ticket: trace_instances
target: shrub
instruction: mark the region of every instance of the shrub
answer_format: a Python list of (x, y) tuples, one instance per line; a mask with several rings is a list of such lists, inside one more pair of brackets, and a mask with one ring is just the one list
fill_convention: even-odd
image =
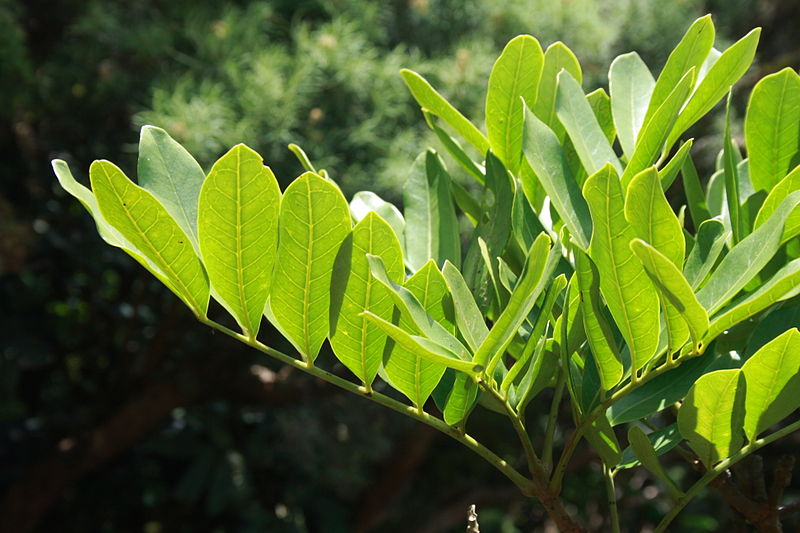
[[(800, 175), (798, 138), (800, 77), (789, 68), (761, 79), (751, 94), (744, 124), (746, 159), (731, 136), (730, 98), (718, 168), (703, 189), (684, 133), (725, 97), (753, 60), (760, 32), (757, 28), (721, 52), (714, 48), (714, 25), (708, 15), (695, 21), (670, 55), (657, 79), (635, 52), (617, 57), (609, 69), (609, 89), (583, 93), (581, 64), (565, 44), (553, 43), (544, 52), (536, 39), (523, 34), (508, 43), (491, 70), (486, 97), (485, 135), (415, 71), (401, 71), (404, 80), (450, 160), (474, 178), (481, 192), (476, 198), (451, 178), (442, 156), (425, 150), (409, 167), (402, 212), (370, 191), (358, 192), (349, 203), (325, 169), (318, 169), (298, 147), (292, 147), (306, 171), (281, 192), (276, 177), (258, 153), (242, 144), (232, 147), (206, 174), (188, 152), (161, 128), (143, 127), (139, 147), (138, 186), (110, 161), (95, 161), (90, 168), (91, 190), (75, 181), (63, 160), (52, 162), (60, 183), (88, 209), (105, 241), (126, 251), (180, 298), (201, 322), (295, 368), (431, 426), (468, 447), (504, 474), (526, 495), (538, 500), (562, 531), (582, 531), (579, 519), (570, 515), (560, 497), (563, 478), (577, 444), (584, 438), (597, 454), (608, 491), (610, 528), (620, 530), (614, 479), (623, 470), (644, 466), (675, 499), (655, 531), (663, 531), (694, 496), (737, 462), (800, 427), (800, 420), (782, 424), (800, 405), (800, 332), (794, 327), (800, 274)], [(528, 464), (522, 467), (499, 456), (467, 432), (468, 417), (477, 404), (509, 419)], [(661, 465), (667, 451), (680, 456), (703, 471), (693, 484), (681, 488)], [(779, 489), (771, 500), (740, 511), (759, 528), (780, 527)], [(296, 356), (262, 343), (258, 336), (264, 317), (295, 347)], [(564, 443), (556, 443), (559, 405), (568, 401), (575, 427)], [(688, 207), (674, 211), (663, 193), (680, 175)], [(549, 414), (544, 435), (531, 435), (527, 417), (534, 409)], [(316, 359), (326, 340), (349, 375), (333, 372), (331, 362)], [(457, 208), (471, 223), (471, 235), (462, 254)], [(209, 313), (210, 296), (225, 309), (236, 325), (216, 310)], [(549, 406), (536, 401), (550, 387), (554, 398)], [(379, 381), (394, 390), (377, 391)]]

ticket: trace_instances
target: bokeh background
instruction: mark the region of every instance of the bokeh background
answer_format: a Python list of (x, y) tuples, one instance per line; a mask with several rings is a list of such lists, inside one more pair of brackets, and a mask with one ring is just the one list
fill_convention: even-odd
[[(587, 90), (601, 86), (614, 56), (636, 49), (656, 74), (692, 19), (712, 11), (721, 47), (758, 25), (765, 27), (755, 66), (737, 89), (739, 113), (750, 86), (763, 74), (800, 64), (800, 3), (795, 0), (380, 0), (137, 0), (0, 0), (0, 532), (438, 532), (463, 531), (467, 504), (478, 504), (482, 529), (487, 532), (550, 531), (540, 509), (482, 461), (453, 442), (409, 420), (278, 365), (197, 324), (179, 301), (122, 252), (104, 245), (82, 207), (58, 188), (48, 162), (54, 157), (66, 159), (83, 182), (92, 159), (109, 158), (134, 176), (139, 126), (160, 125), (183, 143), (206, 169), (231, 145), (243, 141), (260, 152), (284, 186), (302, 170), (285, 145), (297, 142), (340, 183), (347, 197), (366, 188), (398, 203), (409, 164), (426, 146), (437, 146), (397, 72), (404, 66), (422, 73), (465, 114), (481, 124), (485, 84), (493, 62), (505, 42), (519, 33), (531, 33), (545, 45), (561, 39), (581, 58)], [(567, 479), (564, 496), (587, 524), (602, 531), (603, 484), (585, 449)], [(669, 506), (645, 472), (622, 477), (623, 509), (629, 531), (647, 530)], [(675, 530), (701, 532), (727, 529), (736, 521), (712, 492), (683, 512)], [(516, 455), (508, 429), (490, 412), (476, 412), (469, 427), (511, 460)], [(698, 157), (709, 165), (719, 147), (719, 123), (712, 118), (694, 130)], [(789, 440), (766, 453), (790, 452), (797, 442)], [(680, 204), (680, 188), (670, 190), (671, 199)]]

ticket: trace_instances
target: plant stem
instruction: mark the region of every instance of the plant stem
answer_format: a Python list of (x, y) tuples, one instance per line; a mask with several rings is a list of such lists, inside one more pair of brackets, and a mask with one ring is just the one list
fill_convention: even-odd
[(662, 520), (653, 532), (655, 533), (663, 533), (684, 507), (704, 488), (720, 474), (725, 471), (738, 461), (761, 448), (795, 431), (800, 429), (800, 421), (797, 421), (765, 437), (756, 440), (735, 454), (719, 463), (705, 474), (680, 498), (676, 502), (668, 514)]
[(567, 533), (579, 533), (583, 531), (581, 527), (575, 523), (567, 513), (558, 495), (549, 490), (547, 482), (547, 473), (535, 450), (522, 420), (507, 400), (494, 388), (484, 382), (479, 382), (483, 389), (497, 400), (502, 403), (524, 449), (531, 475), (532, 495), (539, 500), (552, 520), (556, 523), (560, 531)]
[(256, 340), (251, 340), (246, 336), (204, 317), (198, 319), (203, 323), (286, 364), (290, 365), (331, 384), (382, 405), (434, 428), (458, 441), (491, 464), (511, 481), (526, 495), (533, 494), (532, 481), (521, 474), (504, 460), (469, 435), (447, 424), (441, 420), (412, 406), (408, 405), (363, 386), (356, 384), (264, 344)]
[(552, 456), (555, 431), (557, 425), (558, 411), (563, 395), (565, 384), (565, 376), (559, 367), (558, 375), (553, 397), (550, 408), (543, 447), (542, 458), (545, 470), (549, 474), (552, 469)]
[(614, 482), (613, 473), (606, 463), (604, 461), (602, 466), (605, 483), (605, 486), (607, 494), (607, 500), (610, 516), (612, 533), (620, 533), (620, 527), (617, 503), (616, 492)]

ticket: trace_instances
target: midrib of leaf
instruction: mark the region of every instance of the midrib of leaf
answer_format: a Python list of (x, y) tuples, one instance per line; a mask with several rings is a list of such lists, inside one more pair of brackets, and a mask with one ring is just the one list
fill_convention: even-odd
[[(104, 166), (101, 167), (112, 190), (120, 205), (121, 205), (126, 216), (140, 234), (147, 244), (150, 250), (158, 259), (162, 266), (179, 286), (185, 297), (191, 301), (194, 307), (193, 311), (200, 316), (199, 307), (195, 299), (178, 274), (151, 241), (146, 232), (131, 215), (130, 208), (120, 195), (113, 181)], [(174, 227), (171, 227), (170, 239), (174, 232)], [(156, 222), (160, 215), (156, 211)], [(137, 198), (133, 205), (140, 200)]]
[[(198, 237), (194, 227), (191, 223), (191, 219), (185, 209), (183, 202), (180, 200), (181, 196), (177, 189), (177, 186), (173, 177), (172, 172), (168, 172), (169, 182), (174, 192), (176, 197), (179, 201), (177, 202), (179, 206), (180, 210), (187, 222), (189, 222), (188, 227), (192, 234), (191, 236), (194, 242), (198, 242)], [(162, 147), (160, 143), (154, 143), (162, 162), (165, 162), (166, 160), (162, 151)], [(168, 168), (166, 164), (163, 167)]]
[(310, 351), (310, 336), (309, 332), (310, 312), (310, 298), (309, 293), (311, 289), (311, 258), (313, 258), (314, 241), (313, 236), (314, 216), (311, 195), (311, 189), (310, 180), (304, 180), (307, 191), (306, 195), (308, 219), (307, 223), (308, 231), (307, 236), (308, 244), (306, 254), (306, 282), (303, 288), (303, 328), (305, 344), (305, 349)]
[[(361, 334), (361, 347), (360, 351), (362, 370), (365, 377), (368, 375), (366, 354), (367, 350), (367, 323), (366, 319), (362, 317), (360, 320), (362, 321)], [(369, 310), (372, 284), (372, 280), (368, 275), (366, 284), (364, 306), (365, 310)], [(372, 253), (373, 249), (373, 220), (369, 220), (369, 234), (368, 247), (369, 253)], [(367, 385), (368, 389), (371, 386)]]
[[(633, 336), (633, 332), (630, 326), (630, 319), (626, 303), (627, 301), (623, 295), (619, 278), (619, 270), (620, 264), (618, 261), (616, 250), (613, 245), (615, 241), (611, 233), (611, 226), (608, 222), (610, 219), (610, 200), (608, 187), (606, 187), (605, 202), (605, 209), (606, 217), (605, 230), (610, 246), (610, 252), (613, 257), (614, 268), (612, 270), (616, 292), (620, 302), (622, 303), (621, 307), (624, 315), (624, 326), (632, 341), (637, 338)], [(631, 346), (631, 352), (635, 350), (635, 346)], [(635, 361), (632, 361), (632, 364), (635, 368)], [(625, 237), (624, 233), (619, 236)]]
[[(237, 288), (239, 293), (239, 297), (243, 313), (243, 319), (248, 322), (248, 327), (252, 328), (255, 326), (249, 323), (250, 321), (247, 301), (244, 292), (244, 285), (242, 251), (242, 243), (241, 234), (242, 230), (241, 215), (241, 150), (236, 150), (236, 186), (235, 190), (236, 220), (236, 253), (237, 281), (238, 279)], [(249, 330), (246, 334), (250, 335), (252, 334)]]

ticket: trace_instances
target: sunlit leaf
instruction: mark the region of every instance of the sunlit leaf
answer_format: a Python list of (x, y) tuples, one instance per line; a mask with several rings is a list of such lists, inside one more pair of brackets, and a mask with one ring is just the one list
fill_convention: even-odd
[(597, 267), (600, 277), (600, 287), (608, 307), (630, 350), (634, 372), (643, 367), (655, 353), (658, 344), (659, 318), (659, 304), (657, 295), (640, 262), (635, 259), (629, 245), (636, 234), (625, 218), (623, 196), (619, 180), (612, 166), (607, 165), (588, 178), (584, 186), (584, 195), (591, 211), (594, 230), (589, 250), (589, 255)]
[(209, 297), (209, 285), (205, 271), (187, 236), (165, 209), (151, 193), (131, 182), (118, 167), (107, 161), (94, 161), (90, 168), (91, 185), (102, 217), (127, 241), (159, 270), (152, 272), (184, 301), (197, 316), (205, 316)]
[(277, 181), (271, 170), (263, 164), (261, 156), (241, 143), (234, 147), (215, 163), (201, 189), (198, 208), (198, 229), (199, 245), (215, 297), (236, 319), (245, 335), (254, 338), (258, 332), (271, 284), (278, 243), (278, 224), (281, 197)]
[(488, 137), (494, 153), (513, 172), (517, 172), (522, 150), (523, 120), (523, 101), (532, 106), (537, 95), (544, 59), (541, 47), (536, 39), (528, 35), (520, 35), (509, 41), (493, 66), (488, 83), (485, 114)]
[(701, 376), (690, 389), (678, 412), (678, 424), (680, 432), (703, 463), (709, 468), (719, 461), (728, 457), (740, 449), (743, 439), (742, 425), (745, 417), (745, 403), (746, 387), (744, 374), (738, 369), (729, 369), (716, 371)]
[[(633, 155), (639, 133), (643, 125), (652, 91), (655, 85), (655, 81), (649, 69), (636, 52), (631, 52), (615, 58), (610, 67), (608, 76), (612, 110), (617, 132), (623, 151), (630, 161)], [(591, 174), (599, 168), (587, 169)]]
[(330, 343), (336, 357), (362, 381), (367, 387), (371, 386), (383, 359), (386, 337), (374, 324), (369, 323), (361, 313), (368, 310), (372, 315), (391, 321), (394, 305), (388, 290), (372, 277), (366, 255), (371, 254), (382, 258), (389, 278), (396, 282), (402, 281), (404, 273), (402, 251), (392, 227), (374, 212), (370, 213), (359, 222), (341, 244), (333, 268), (330, 302)]
[(755, 188), (770, 191), (772, 187), (785, 177), (788, 172), (796, 162), (800, 141), (800, 77), (792, 68), (785, 68), (779, 72), (766, 76), (755, 85), (751, 94), (745, 119), (745, 138), (748, 151), (750, 178)]
[(313, 362), (329, 332), (330, 291), (334, 261), (340, 246), (351, 230), (351, 220), (348, 204), (334, 183), (308, 171), (296, 179), (287, 187), (282, 200), (279, 227), (279, 244), (269, 303), (271, 312), (281, 329), (306, 360)]

